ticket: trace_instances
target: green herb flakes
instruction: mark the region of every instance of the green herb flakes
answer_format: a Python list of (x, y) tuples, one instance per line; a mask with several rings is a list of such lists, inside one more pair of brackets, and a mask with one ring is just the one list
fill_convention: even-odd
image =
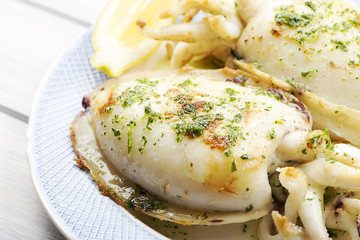
[(247, 207), (246, 207), (245, 211), (246, 213), (252, 211), (253, 209), (253, 205), (251, 204)]
[(118, 140), (121, 140), (121, 136), (120, 138), (121, 135), (121, 132), (120, 131), (113, 128), (112, 129), (112, 130), (114, 137), (118, 137)]
[(247, 154), (243, 154), (240, 158), (244, 160), (248, 160), (256, 157)]
[(233, 160), (231, 166), (231, 172), (237, 171), (236, 163), (235, 160)]

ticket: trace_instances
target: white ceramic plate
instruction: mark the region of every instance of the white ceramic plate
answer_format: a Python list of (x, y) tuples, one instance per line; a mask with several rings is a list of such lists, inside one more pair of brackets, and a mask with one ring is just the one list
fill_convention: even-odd
[[(108, 77), (104, 74), (92, 68), (89, 62), (92, 54), (91, 30), (89, 30), (54, 64), (40, 86), (32, 108), (32, 114), (30, 118), (28, 132), (28, 157), (34, 185), (48, 213), (55, 224), (66, 237), (72, 239), (163, 239), (167, 237), (179, 239), (257, 239), (255, 236), (256, 222), (244, 224), (235, 224), (218, 227), (185, 227), (166, 222), (161, 222), (138, 213), (135, 217), (108, 198), (99, 194), (97, 186), (87, 172), (79, 169), (73, 160), (76, 156), (71, 144), (69, 133), (69, 126), (76, 115), (81, 109), (81, 101), (83, 96), (105, 81)], [(360, 0), (353, 0), (359, 5)], [(155, 63), (151, 59), (150, 65)], [(157, 59), (156, 55), (151, 58)]]
[(76, 156), (70, 140), (69, 127), (73, 119), (82, 108), (81, 103), (83, 96), (105, 81), (108, 77), (104, 74), (92, 68), (89, 62), (92, 54), (91, 30), (89, 30), (55, 63), (42, 83), (35, 98), (29, 123), (28, 136), (28, 155), (33, 181), (40, 198), (54, 223), (67, 238), (74, 239), (163, 239), (167, 237), (179, 239), (225, 239), (239, 238), (244, 239), (256, 239), (251, 236), (256, 228), (256, 224), (235, 224), (218, 227), (185, 227), (166, 222), (162, 222), (140, 214), (134, 216), (108, 198), (99, 194), (98, 187), (87, 172), (79, 169), (73, 160)]

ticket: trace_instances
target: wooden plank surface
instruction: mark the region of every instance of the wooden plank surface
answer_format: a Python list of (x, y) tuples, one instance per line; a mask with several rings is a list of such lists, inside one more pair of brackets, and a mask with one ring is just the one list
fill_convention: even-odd
[(25, 115), (29, 114), (33, 98), (40, 82), (49, 68), (62, 52), (66, 50), (87, 28), (64, 18), (60, 17), (19, 1), (9, 0), (1, 0), (0, 7), (0, 28), (2, 32), (0, 40), (0, 64), (1, 68), (0, 75), (0, 105), (13, 109)]
[(0, 120), (1, 124), (0, 131), (0, 167), (2, 174), (0, 174), (0, 187), (1, 191), (0, 198), (0, 239), (65, 239), (62, 235), (56, 228), (49, 218), (36, 193), (32, 182), (26, 156), (26, 134), (27, 124), (3, 113), (0, 113)]
[(93, 24), (96, 20), (107, 2), (107, 0), (49, 0), (26, 0), (27, 2), (45, 7), (67, 15), (71, 17), (79, 20), (83, 22)]
[(75, 40), (95, 22), (97, 17), (108, 0), (0, 0), (0, 27), (2, 32), (0, 40), (0, 124), (0, 168), (2, 172), (0, 176), (0, 239), (65, 239), (49, 218), (34, 188), (31, 178), (26, 155), (26, 141), (27, 119), (30, 113), (33, 98), (41, 81), (51, 65)]

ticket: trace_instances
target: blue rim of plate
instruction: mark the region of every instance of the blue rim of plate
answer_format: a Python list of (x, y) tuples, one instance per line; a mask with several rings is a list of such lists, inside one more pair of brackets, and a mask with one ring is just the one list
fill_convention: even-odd
[(27, 154), (33, 183), (42, 203), (51, 219), (64, 236), (71, 239), (165, 239), (165, 237), (134, 217), (124, 209), (120, 207), (110, 199), (100, 194), (97, 186), (88, 173), (78, 168), (74, 160), (76, 156), (71, 144), (69, 128), (72, 120), (81, 109), (81, 97), (109, 78), (105, 75), (90, 66), (90, 59), (93, 52), (91, 38), (93, 29), (89, 29), (67, 50), (62, 54), (49, 70), (39, 87), (33, 103), (29, 120), (27, 135)]

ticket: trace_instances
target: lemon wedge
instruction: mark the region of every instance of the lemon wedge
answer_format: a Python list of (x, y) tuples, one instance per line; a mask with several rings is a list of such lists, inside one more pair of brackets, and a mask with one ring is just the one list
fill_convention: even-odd
[(92, 66), (98, 70), (103, 71), (112, 77), (120, 76), (126, 70), (141, 63), (149, 57), (159, 46), (161, 42), (141, 36), (137, 28), (136, 22), (140, 19), (146, 19), (147, 26), (155, 28), (163, 26), (171, 23), (172, 19), (160, 19), (159, 14), (176, 4), (176, 0), (110, 0), (100, 16), (95, 27), (92, 38), (94, 51), (91, 61)]

